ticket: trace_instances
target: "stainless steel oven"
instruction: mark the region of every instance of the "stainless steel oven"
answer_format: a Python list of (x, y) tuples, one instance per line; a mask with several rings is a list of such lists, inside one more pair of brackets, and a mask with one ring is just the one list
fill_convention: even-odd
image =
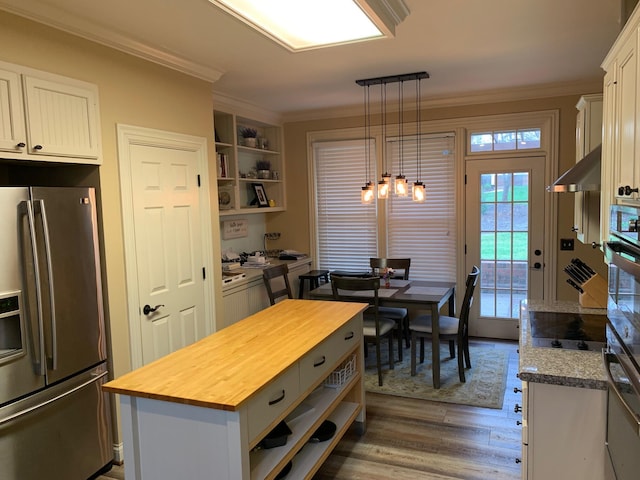
[(609, 267), (609, 292), (607, 314), (608, 320), (606, 329), (607, 347), (603, 352), (605, 367), (608, 379), (607, 423), (607, 449), (606, 480), (637, 480), (640, 476), (640, 208), (616, 205), (611, 207), (610, 241), (605, 243), (605, 254)]

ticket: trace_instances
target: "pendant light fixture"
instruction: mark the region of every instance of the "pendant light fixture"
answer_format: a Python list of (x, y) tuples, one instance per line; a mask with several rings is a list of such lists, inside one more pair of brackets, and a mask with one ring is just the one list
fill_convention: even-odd
[(399, 173), (395, 178), (395, 195), (406, 197), (408, 194), (408, 186), (406, 178), (403, 174), (404, 150), (404, 85), (404, 81), (402, 80), (398, 82), (399, 88), (398, 94), (399, 102), (398, 126), (399, 140)]
[(374, 85), (380, 85), (381, 113), (382, 141), (383, 146), (382, 155), (382, 167), (383, 173), (377, 185), (377, 199), (387, 199), (390, 193), (391, 183), (391, 175), (388, 171), (386, 148), (387, 130), (387, 116), (386, 85), (390, 83), (399, 83), (399, 102), (398, 135), (400, 140), (399, 171), (394, 181), (396, 196), (408, 196), (408, 187), (407, 180), (403, 173), (404, 165), (404, 87), (403, 83), (407, 81), (416, 81), (416, 114), (417, 132), (416, 136), (417, 148), (416, 166), (418, 179), (413, 184), (413, 200), (417, 202), (424, 202), (425, 196), (424, 184), (419, 180), (421, 155), (420, 144), (420, 114), (421, 96), (420, 81), (425, 78), (429, 78), (429, 74), (425, 71), (421, 72), (356, 80), (357, 85), (365, 87), (365, 134), (367, 143), (366, 183), (362, 188), (361, 199), (363, 204), (373, 202), (374, 192), (373, 185), (370, 179), (370, 144), (371, 112), (369, 86)]
[(387, 125), (386, 116), (386, 83), (381, 83), (381, 103), (382, 125), (382, 163), (384, 171), (379, 182), (377, 191), (378, 195), (378, 199), (387, 199), (389, 195), (391, 175), (387, 171), (386, 139), (386, 129)]
[(416, 79), (416, 96), (415, 94), (416, 101), (416, 181), (413, 185), (412, 196), (413, 201), (420, 203), (425, 202), (426, 196), (425, 185), (420, 181), (421, 169), (421, 117), (420, 112), (421, 90), (420, 86), (421, 79)]
[(373, 184), (370, 180), (370, 143), (371, 145), (370, 136), (371, 119), (370, 116), (370, 87), (368, 84), (364, 90), (365, 125), (365, 150), (366, 148), (365, 157), (365, 184), (362, 188), (361, 195), (361, 204), (371, 204), (374, 199), (374, 193)]

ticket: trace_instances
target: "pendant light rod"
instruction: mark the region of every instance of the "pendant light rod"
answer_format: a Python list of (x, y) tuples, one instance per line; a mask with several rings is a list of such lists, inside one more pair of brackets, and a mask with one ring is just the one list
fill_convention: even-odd
[(425, 71), (420, 72), (411, 73), (395, 75), (377, 77), (365, 79), (356, 80), (356, 83), (361, 86), (366, 86), (383, 84), (394, 83), (405, 81), (420, 80), (426, 78), (430, 78), (428, 73)]

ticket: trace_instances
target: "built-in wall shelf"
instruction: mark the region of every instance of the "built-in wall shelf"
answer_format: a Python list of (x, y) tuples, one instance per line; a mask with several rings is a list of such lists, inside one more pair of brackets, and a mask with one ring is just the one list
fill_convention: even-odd
[[(282, 211), (286, 209), (282, 129), (279, 125), (275, 125), (244, 117), (232, 113), (215, 110), (214, 115), (216, 158), (216, 169), (220, 215), (224, 216)], [(242, 133), (248, 131), (255, 133), (255, 137), (243, 137)]]

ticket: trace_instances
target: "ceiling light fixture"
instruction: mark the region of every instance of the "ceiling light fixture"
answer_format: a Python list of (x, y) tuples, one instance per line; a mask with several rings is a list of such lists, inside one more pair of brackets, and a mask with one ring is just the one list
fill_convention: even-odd
[(225, 0), (208, 0), (213, 4), (291, 51), (299, 51), (342, 44), (395, 36), (395, 27), (405, 19), (409, 11), (403, 0)]
[(399, 196), (408, 196), (408, 186), (406, 178), (403, 174), (404, 152), (404, 81), (402, 80), (398, 82), (399, 88), (398, 94), (399, 102), (398, 127), (399, 137), (399, 173), (395, 178), (395, 194)]
[[(410, 81), (415, 81), (416, 87), (416, 93), (415, 97), (416, 105), (416, 169), (417, 179), (413, 185), (412, 200), (421, 203), (425, 201), (425, 186), (419, 179), (421, 172), (421, 138), (420, 130), (421, 119), (420, 115), (421, 97), (420, 83), (422, 79), (429, 78), (429, 73), (424, 72), (378, 77), (368, 79), (356, 80), (357, 84), (366, 88), (365, 99), (365, 131), (366, 141), (370, 142), (370, 101), (368, 90), (371, 85), (381, 85), (381, 116), (383, 149), (382, 154), (382, 168), (384, 172), (381, 179), (378, 183), (378, 199), (387, 199), (389, 194), (391, 174), (387, 172), (387, 156), (385, 150), (387, 131), (387, 125), (386, 112), (387, 108), (386, 95), (386, 84), (391, 83), (400, 83), (399, 94), (399, 108), (398, 131), (400, 146), (400, 170), (395, 180), (395, 193), (399, 196), (408, 196), (408, 189), (406, 177), (402, 173), (404, 165), (404, 103), (403, 82)], [(371, 203), (364, 201), (366, 188), (368, 196), (372, 196), (372, 185), (370, 181), (362, 188), (362, 203)], [(367, 181), (369, 177), (369, 154), (367, 149)]]
[(370, 90), (368, 85), (364, 90), (365, 127), (365, 146), (366, 150), (365, 155), (365, 184), (362, 188), (361, 197), (361, 204), (371, 204), (374, 199), (374, 193), (373, 184), (370, 179), (370, 157), (371, 143), (370, 128), (371, 124), (370, 103)]
[(421, 121), (420, 110), (421, 92), (420, 85), (421, 79), (416, 79), (416, 96), (415, 94), (416, 101), (416, 181), (413, 185), (412, 196), (413, 201), (420, 203), (424, 202), (426, 198), (426, 194), (425, 185), (420, 181), (421, 169)]

